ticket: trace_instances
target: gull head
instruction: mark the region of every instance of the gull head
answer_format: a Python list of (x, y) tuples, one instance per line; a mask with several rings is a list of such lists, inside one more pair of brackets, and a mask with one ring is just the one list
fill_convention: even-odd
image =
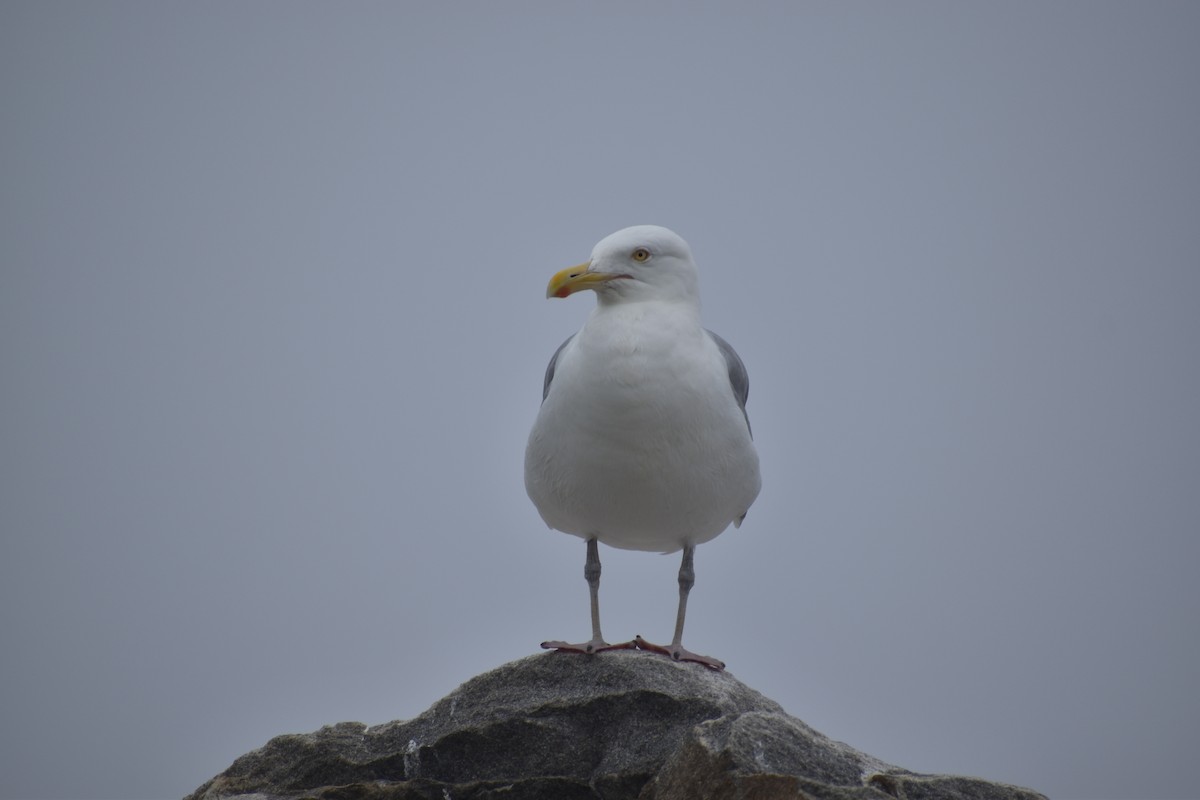
[(546, 296), (564, 298), (576, 292), (588, 289), (595, 291), (601, 304), (655, 300), (698, 302), (698, 283), (697, 272), (687, 242), (668, 228), (645, 225), (626, 228), (609, 235), (596, 244), (589, 261), (560, 271), (550, 278)]

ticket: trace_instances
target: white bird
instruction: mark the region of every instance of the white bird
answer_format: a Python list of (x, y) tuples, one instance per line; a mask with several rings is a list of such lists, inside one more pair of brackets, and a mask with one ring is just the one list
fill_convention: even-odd
[[(701, 325), (697, 272), (687, 243), (671, 230), (655, 226), (638, 226), (620, 230), (597, 243), (588, 262), (560, 271), (550, 279), (546, 297), (564, 297), (587, 288), (596, 292), (598, 304), (580, 331), (558, 347), (547, 368), (540, 411), (529, 436), (525, 458), (526, 491), (549, 527), (587, 540), (585, 575), (590, 590), (592, 637), (587, 643), (543, 642), (543, 648), (589, 653), (638, 647), (722, 670), (722, 661), (685, 650), (682, 639), (688, 595), (694, 583), (694, 547), (718, 537), (731, 523), (738, 527), (760, 490), (759, 463), (745, 409), (749, 381), (742, 361), (730, 345)], [(597, 541), (621, 549), (684, 553), (678, 577), (679, 601), (674, 637), (670, 646), (651, 645), (639, 636), (634, 641), (610, 646), (601, 635), (598, 598), (600, 568)]]

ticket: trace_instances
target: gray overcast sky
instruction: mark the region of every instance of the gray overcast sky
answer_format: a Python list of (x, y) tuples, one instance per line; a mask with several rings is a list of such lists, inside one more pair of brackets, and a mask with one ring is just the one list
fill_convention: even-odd
[[(909, 769), (974, 774), (1069, 798), (1195, 797), (1191, 764), (1199, 743), (1200, 321), (1200, 4), (1160, 2), (659, 5), (5, 2), (0, 15), (0, 799), (179, 797), (273, 735), (339, 721), (408, 719), (473, 675), (535, 651), (540, 640), (587, 635), (583, 542), (546, 529), (522, 489), (522, 454), (549, 355), (591, 310), (591, 296), (544, 300), (549, 274), (585, 259), (598, 238), (632, 223), (665, 224), (689, 239), (701, 271), (706, 323), (736, 345), (751, 372), (750, 408), (765, 485), (744, 526), (698, 549), (687, 642), (821, 731)], [(677, 558), (602, 549), (605, 632), (670, 638)]]

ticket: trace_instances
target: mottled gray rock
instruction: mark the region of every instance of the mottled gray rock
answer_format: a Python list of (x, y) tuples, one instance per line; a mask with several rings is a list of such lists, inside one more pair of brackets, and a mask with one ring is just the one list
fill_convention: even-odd
[(593, 656), (549, 652), (513, 662), (470, 680), (415, 719), (369, 727), (358, 723), (342, 723), (308, 734), (278, 736), (193, 792), (186, 800), (547, 800), (636, 800), (773, 800), (779, 798), (906, 800), (1037, 800), (1041, 794), (972, 778), (920, 775), (896, 768), (821, 735), (730, 675), (640, 652), (616, 651)]

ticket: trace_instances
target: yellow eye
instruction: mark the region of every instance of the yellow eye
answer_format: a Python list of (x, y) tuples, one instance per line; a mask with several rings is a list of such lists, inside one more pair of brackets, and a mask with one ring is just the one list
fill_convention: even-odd
[(645, 248), (637, 248), (631, 254), (633, 259), (638, 262), (644, 262), (648, 260), (650, 256), (650, 252)]

